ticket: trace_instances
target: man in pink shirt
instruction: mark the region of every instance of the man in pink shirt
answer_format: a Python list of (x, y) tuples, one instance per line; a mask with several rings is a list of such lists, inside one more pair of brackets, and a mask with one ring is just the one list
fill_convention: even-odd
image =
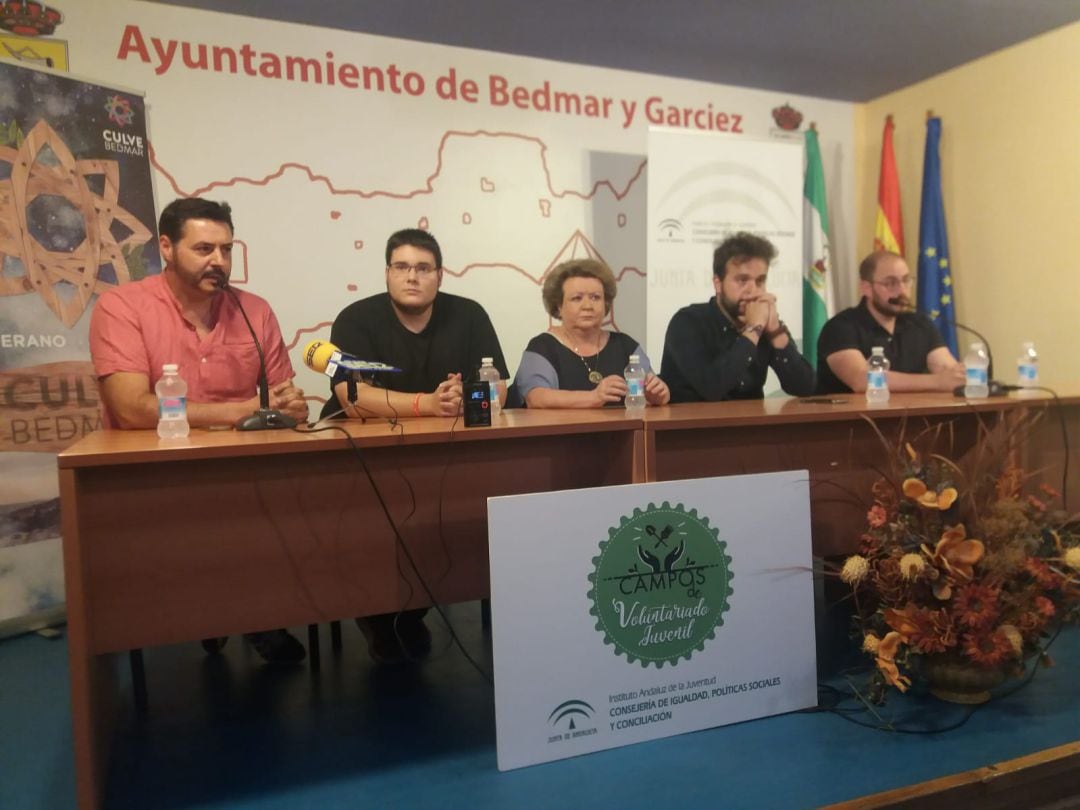
[[(106, 427), (131, 429), (156, 427), (159, 409), (154, 388), (166, 363), (175, 363), (188, 386), (187, 413), (191, 426), (229, 425), (259, 408), (257, 388), (259, 365), (256, 349), (236, 302), (223, 291), (230, 275), (233, 239), (230, 208), (226, 205), (195, 198), (175, 200), (162, 213), (159, 224), (161, 252), (166, 264), (161, 274), (108, 291), (96, 304), (90, 327), (90, 348), (101, 391)], [(234, 289), (255, 329), (266, 356), (271, 407), (304, 422), (308, 412), (302, 391), (291, 384), (294, 373), (275, 317), (265, 299)]]
[[(175, 363), (188, 386), (187, 413), (191, 426), (229, 425), (259, 409), (257, 386), (260, 370), (257, 351), (236, 301), (224, 291), (230, 276), (233, 232), (229, 205), (193, 198), (175, 200), (163, 210), (159, 221), (160, 249), (165, 265), (161, 274), (120, 286), (102, 295), (95, 306), (90, 325), (90, 348), (101, 397), (106, 428), (151, 429), (158, 423), (158, 403), (154, 388), (165, 363)], [(277, 321), (266, 301), (250, 293), (234, 290), (257, 333), (266, 358), (270, 407), (303, 422), (309, 410), (302, 391), (293, 384), (293, 371)], [(304, 658), (304, 647), (283, 629), (245, 635), (268, 662), (291, 663)]]

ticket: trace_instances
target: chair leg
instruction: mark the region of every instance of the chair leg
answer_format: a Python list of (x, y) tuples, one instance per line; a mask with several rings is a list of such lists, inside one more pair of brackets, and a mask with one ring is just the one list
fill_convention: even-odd
[(129, 659), (132, 678), (132, 685), (136, 711), (138, 715), (145, 715), (148, 710), (148, 696), (143, 657), (141, 648), (129, 651)]
[(342, 647), (342, 638), (341, 621), (334, 621), (330, 623), (332, 651), (336, 654), (340, 654)]
[(320, 667), (319, 632), (319, 626), (311, 623), (308, 627), (308, 654), (312, 671), (319, 671)]

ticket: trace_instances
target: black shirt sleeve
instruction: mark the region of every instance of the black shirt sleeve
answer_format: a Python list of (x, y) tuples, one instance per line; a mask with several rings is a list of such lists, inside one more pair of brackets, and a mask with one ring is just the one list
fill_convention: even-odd
[(921, 330), (924, 334), (923, 338), (927, 346), (927, 355), (936, 349), (947, 345), (940, 331), (934, 323), (929, 318), (921, 317), (916, 321), (920, 324)]
[(846, 317), (846, 312), (844, 317), (835, 316), (827, 321), (819, 335), (818, 342), (818, 356), (821, 361), (825, 361), (828, 356), (838, 351), (849, 349), (854, 349), (863, 352), (862, 343), (857, 325), (852, 318)]
[(797, 348), (794, 339), (789, 335), (789, 342), (783, 350), (773, 350), (770, 365), (776, 373), (782, 388), (786, 393), (792, 396), (808, 396), (812, 394), (816, 383), (814, 369)]
[(331, 328), (330, 341), (343, 352), (364, 359), (374, 359), (378, 353), (372, 334), (367, 327), (371, 325), (371, 313), (361, 312), (361, 305), (365, 302), (355, 302), (344, 309), (336, 318)]

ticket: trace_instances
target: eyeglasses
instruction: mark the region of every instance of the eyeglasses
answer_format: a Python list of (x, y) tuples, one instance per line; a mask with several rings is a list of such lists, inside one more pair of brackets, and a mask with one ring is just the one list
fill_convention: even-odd
[(901, 278), (891, 277), (881, 281), (872, 281), (873, 284), (881, 286), (890, 291), (894, 292), (898, 290), (902, 287), (909, 287), (913, 281), (912, 277), (909, 275)]
[(414, 270), (419, 278), (427, 278), (438, 269), (434, 265), (427, 263), (410, 264), (405, 262), (395, 262), (387, 266), (389, 270), (394, 273), (401, 276), (406, 276), (409, 272)]

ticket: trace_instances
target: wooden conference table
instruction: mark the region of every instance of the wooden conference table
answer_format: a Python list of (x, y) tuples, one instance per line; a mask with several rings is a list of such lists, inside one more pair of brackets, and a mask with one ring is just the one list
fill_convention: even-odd
[[(506, 412), (497, 427), (470, 429), (434, 418), (344, 424), (351, 441), (341, 431), (244, 433), (196, 430), (186, 439), (161, 442), (153, 431), (96, 432), (59, 455), (77, 794), (82, 809), (100, 806), (117, 689), (117, 653), (144, 647), (395, 611), (408, 607), (481, 598), (488, 594), (486, 507), (487, 497), (650, 481), (809, 468), (816, 554), (844, 552), (858, 535), (848, 530), (866, 509), (832, 493), (868, 482), (884, 456), (879, 439), (861, 414), (868, 413), (890, 437), (912, 421), (947, 424), (963, 442), (974, 442), (976, 423), (1020, 407), (1045, 407), (1048, 400), (993, 399), (973, 405), (945, 395), (895, 395), (889, 404), (868, 409), (861, 396), (841, 396), (823, 404), (784, 399), (650, 408), (643, 419), (626, 419), (620, 411)], [(1042, 465), (1059, 465), (1064, 453), (1054, 420), (1048, 419), (1031, 447)], [(1070, 422), (1076, 427), (1080, 389), (1062, 398)], [(399, 545), (385, 513), (389, 513), (413, 562)]]

